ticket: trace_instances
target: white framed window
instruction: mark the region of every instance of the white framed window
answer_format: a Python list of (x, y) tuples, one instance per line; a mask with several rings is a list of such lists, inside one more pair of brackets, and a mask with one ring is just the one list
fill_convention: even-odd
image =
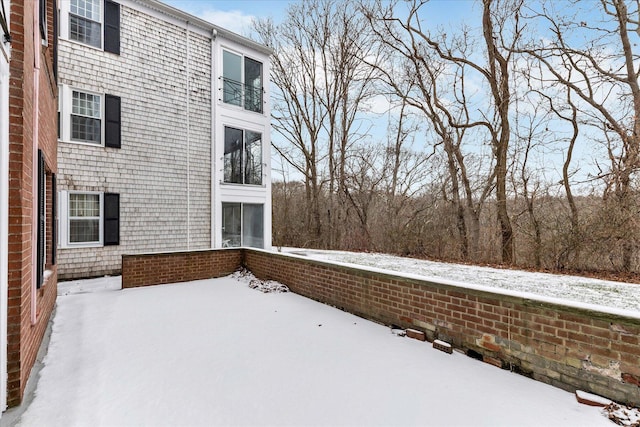
[(61, 246), (73, 247), (74, 246), (101, 246), (103, 239), (102, 229), (103, 219), (102, 210), (103, 198), (103, 194), (99, 192), (88, 192), (64, 191), (60, 193), (60, 225), (59, 229), (60, 233), (59, 239)]
[(224, 182), (228, 183), (254, 185), (262, 185), (262, 177), (263, 173), (262, 162), (262, 134), (257, 132), (235, 128), (236, 127), (224, 126)]
[(116, 96), (98, 93), (77, 88), (72, 88), (66, 85), (59, 85), (58, 128), (58, 139), (65, 142), (74, 142), (116, 148), (121, 148), (121, 99)]
[(60, 30), (60, 38), (73, 41), (78, 43), (118, 55), (120, 54), (120, 4), (111, 0), (65, 0), (59, 2)]
[(98, 144), (102, 144), (102, 127), (103, 115), (102, 96), (97, 94), (72, 90), (71, 132), (70, 140)]
[(119, 234), (120, 212), (119, 194), (93, 191), (61, 191), (58, 198), (59, 202), (59, 241), (61, 247), (91, 247), (113, 245), (119, 245)]
[(241, 247), (239, 246), (264, 248), (264, 205), (260, 204), (240, 203), (226, 203), (222, 202), (222, 247)]
[(222, 100), (224, 103), (242, 107), (246, 110), (263, 113), (263, 64), (258, 61), (223, 48), (222, 92)]
[(69, 9), (69, 39), (98, 48), (102, 47), (102, 0), (70, 0)]

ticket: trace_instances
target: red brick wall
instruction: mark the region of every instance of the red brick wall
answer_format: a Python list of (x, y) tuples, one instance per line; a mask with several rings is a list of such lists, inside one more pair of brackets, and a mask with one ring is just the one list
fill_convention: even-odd
[(410, 279), (390, 274), (384, 274), (286, 255), (252, 250), (244, 250), (244, 264), (259, 278), (276, 280), (285, 284), (294, 292), (375, 321), (424, 331), (430, 340), (437, 339), (445, 340), (470, 355), (500, 367), (517, 372), (570, 391), (580, 389), (596, 393), (620, 402), (636, 405), (640, 405), (640, 317), (627, 317), (452, 286), (425, 280)]
[(122, 287), (127, 288), (189, 281), (224, 276), (234, 272), (242, 263), (242, 249), (221, 249), (215, 250), (194, 251), (150, 254), (132, 255), (122, 255)]
[(398, 275), (380, 273), (282, 254), (248, 249), (223, 249), (216, 250), (123, 256), (123, 288), (185, 281), (223, 276), (232, 272), (242, 264), (260, 278), (276, 280), (287, 285), (294, 292), (378, 322), (423, 331), (430, 340), (441, 339), (472, 356), (494, 365), (570, 391), (580, 389), (608, 397), (619, 402), (640, 405), (640, 317), (630, 317), (454, 286), (431, 281), (406, 278)]
[[(57, 282), (56, 266), (46, 266), (52, 273), (36, 295), (36, 323), (32, 324), (31, 318), (32, 312), (31, 301), (33, 285), (32, 280), (32, 206), (33, 200), (32, 187), (35, 174), (32, 167), (33, 151), (33, 124), (35, 119), (39, 120), (39, 135), (38, 146), (43, 150), (48, 171), (54, 173), (57, 169), (56, 153), (57, 149), (57, 87), (53, 73), (53, 12), (54, 2), (48, 2), (48, 14), (49, 46), (34, 46), (32, 24), (33, 17), (32, 2), (17, 2), (13, 1), (10, 10), (11, 18), (12, 54), (10, 65), (9, 111), (10, 115), (9, 140), (9, 236), (8, 259), (9, 263), (8, 292), (8, 369), (7, 398), (9, 407), (21, 403), (25, 387), (47, 324), (55, 303)], [(38, 112), (34, 112), (34, 57), (37, 53), (40, 58), (40, 68), (38, 101), (39, 105)]]

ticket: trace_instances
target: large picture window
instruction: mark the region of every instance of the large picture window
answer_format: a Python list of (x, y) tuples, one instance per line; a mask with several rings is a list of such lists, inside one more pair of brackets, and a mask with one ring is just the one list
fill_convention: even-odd
[(222, 98), (224, 103), (240, 106), (247, 110), (262, 113), (263, 111), (263, 92), (262, 69), (262, 63), (252, 59), (225, 50), (223, 53), (223, 93)]
[(264, 248), (264, 208), (262, 204), (230, 203), (222, 203), (222, 247), (238, 247), (242, 246)]
[(229, 183), (258, 185), (262, 185), (262, 136), (260, 133), (231, 127), (225, 127), (224, 146), (224, 182)]

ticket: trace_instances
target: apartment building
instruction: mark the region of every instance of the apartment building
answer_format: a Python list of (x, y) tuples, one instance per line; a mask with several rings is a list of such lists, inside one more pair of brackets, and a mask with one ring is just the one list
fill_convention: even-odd
[(55, 0), (20, 1), (12, 0), (0, 0), (0, 384), (0, 410), (19, 404), (22, 400), (27, 381), (54, 306), (57, 292), (56, 237), (56, 111), (57, 101)]
[(122, 254), (169, 251), (183, 251), (236, 246), (271, 247), (270, 113), (268, 100), (269, 48), (154, 0), (68, 0), (59, 3), (59, 38), (58, 220), (59, 229), (58, 273), (60, 278), (78, 278), (120, 273)]

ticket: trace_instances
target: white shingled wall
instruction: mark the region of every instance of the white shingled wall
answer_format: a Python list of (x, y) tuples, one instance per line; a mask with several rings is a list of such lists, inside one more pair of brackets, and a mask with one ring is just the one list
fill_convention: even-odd
[(59, 278), (85, 277), (116, 273), (121, 269), (121, 255), (125, 253), (210, 248), (211, 239), (211, 39), (197, 30), (187, 32), (184, 25), (180, 26), (123, 5), (121, 9), (121, 55), (114, 55), (60, 38), (59, 47), (59, 77), (64, 92), (71, 88), (121, 97), (122, 148), (118, 149), (74, 143), (60, 139), (58, 155), (59, 160), (58, 190), (120, 193), (120, 245), (103, 247), (59, 248)]

